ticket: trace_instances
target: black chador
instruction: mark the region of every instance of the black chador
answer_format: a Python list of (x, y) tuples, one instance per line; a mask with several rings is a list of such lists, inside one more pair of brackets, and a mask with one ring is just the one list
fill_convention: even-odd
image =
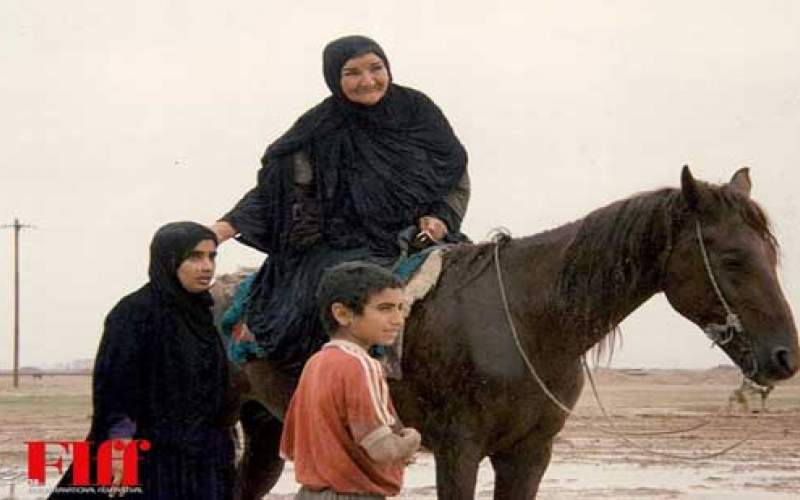
[[(210, 309), (213, 300), (208, 292), (191, 293), (182, 286), (177, 274), (178, 268), (197, 244), (204, 240), (217, 241), (214, 233), (200, 224), (183, 222), (168, 224), (157, 231), (150, 248), (149, 282), (137, 291), (120, 300), (106, 318), (104, 331), (95, 362), (93, 380), (93, 418), (89, 438), (95, 445), (111, 438), (147, 439), (151, 444), (150, 450), (140, 452), (139, 469), (141, 497), (156, 499), (227, 499), (232, 497), (234, 474), (234, 451), (226, 412), (232, 407), (232, 393), (229, 388), (227, 363), (222, 342), (214, 326)], [(71, 475), (69, 471), (59, 484), (63, 487), (71, 486)], [(51, 498), (64, 497), (57, 492)]]
[(425, 216), (435, 216), (449, 227), (449, 238), (458, 242), (466, 199), (459, 211), (448, 198), (466, 179), (467, 154), (438, 106), (419, 91), (390, 82), (384, 97), (375, 105), (363, 105), (348, 100), (341, 87), (341, 69), (349, 59), (369, 53), (379, 56), (389, 71), (389, 61), (379, 45), (366, 37), (350, 36), (329, 43), (323, 55), (325, 80), (332, 94), (302, 116), (283, 136), (266, 149), (257, 183), (223, 219), (236, 228), (238, 240), (270, 255), (256, 279), (245, 317), (246, 324), (259, 341), (266, 358), (298, 374), (307, 357), (327, 341), (317, 318), (315, 290), (325, 269), (347, 260), (366, 260), (387, 266), (399, 257), (398, 234)]

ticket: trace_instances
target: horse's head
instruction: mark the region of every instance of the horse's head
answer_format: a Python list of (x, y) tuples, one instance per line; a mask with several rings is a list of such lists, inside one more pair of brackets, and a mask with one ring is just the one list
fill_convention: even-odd
[(664, 291), (669, 301), (676, 310), (702, 328), (742, 370), (747, 377), (764, 386), (791, 377), (798, 369), (800, 361), (797, 333), (791, 311), (782, 291), (777, 276), (777, 245), (763, 211), (750, 198), (751, 183), (746, 167), (737, 171), (728, 184), (717, 186), (694, 180), (688, 168), (683, 167), (681, 192), (685, 208), (679, 230), (675, 236), (665, 269)]

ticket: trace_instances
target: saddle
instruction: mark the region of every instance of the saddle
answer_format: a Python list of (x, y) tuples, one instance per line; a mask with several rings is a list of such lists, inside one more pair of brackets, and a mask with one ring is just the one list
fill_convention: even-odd
[[(226, 292), (233, 297), (231, 306), (222, 313), (218, 325), (226, 345), (229, 359), (234, 363), (240, 365), (252, 359), (259, 359), (263, 357), (264, 352), (254, 335), (248, 330), (242, 319), (256, 274), (253, 272), (242, 277), (235, 289)], [(442, 267), (442, 256), (448, 245), (434, 245), (420, 249), (414, 248), (410, 256), (407, 251), (393, 264), (392, 271), (406, 283), (405, 288), (407, 304), (406, 310), (409, 314), (414, 303), (422, 299), (437, 283)], [(402, 379), (403, 333), (401, 332), (392, 346), (373, 348), (371, 354), (380, 360), (388, 377), (394, 379)], [(412, 237), (410, 242), (417, 238)]]

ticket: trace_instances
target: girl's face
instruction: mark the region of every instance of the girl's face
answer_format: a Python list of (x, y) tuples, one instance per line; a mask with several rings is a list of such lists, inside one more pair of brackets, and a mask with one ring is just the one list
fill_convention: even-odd
[(383, 97), (387, 91), (390, 80), (388, 70), (382, 59), (374, 53), (368, 53), (363, 55), (349, 59), (342, 67), (340, 84), (344, 95), (349, 100), (355, 103), (370, 106), (377, 104)]
[(212, 240), (203, 240), (197, 244), (187, 257), (180, 265), (177, 271), (178, 278), (182, 286), (190, 293), (199, 293), (207, 291), (211, 286), (215, 269), (216, 247), (216, 243)]

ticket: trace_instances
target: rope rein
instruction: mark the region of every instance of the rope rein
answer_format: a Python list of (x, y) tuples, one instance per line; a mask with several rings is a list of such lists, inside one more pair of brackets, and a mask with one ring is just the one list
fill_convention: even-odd
[(629, 435), (639, 436), (643, 436), (663, 434), (674, 434), (686, 432), (700, 428), (711, 423), (712, 419), (720, 415), (723, 410), (723, 406), (711, 417), (701, 424), (685, 430), (675, 431), (666, 431), (647, 434), (643, 433), (638, 434), (616, 430), (616, 425), (613, 420), (607, 413), (600, 400), (595, 384), (594, 380), (583, 356), (582, 359), (584, 369), (588, 376), (597, 403), (605, 419), (614, 430), (613, 432), (596, 426), (596, 428), (608, 434), (614, 435), (630, 446), (648, 453), (659, 456), (686, 461), (701, 460), (705, 460), (717, 457), (723, 455), (749, 441), (757, 432), (756, 427), (752, 430), (743, 438), (719, 450), (707, 453), (686, 455), (666, 452), (649, 448), (631, 439)]
[[(589, 368), (584, 353), (581, 357), (582, 366), (590, 382), (595, 399), (604, 417), (612, 429), (605, 428), (588, 423), (588, 426), (602, 433), (616, 436), (632, 447), (654, 455), (687, 461), (708, 459), (723, 455), (750, 440), (755, 435), (755, 429), (742, 439), (720, 450), (704, 454), (682, 455), (651, 449), (632, 440), (629, 436), (651, 436), (683, 433), (698, 429), (707, 425), (723, 411), (723, 405), (712, 417), (697, 425), (684, 429), (640, 433), (619, 431), (600, 400), (594, 379)], [(499, 250), (502, 239), (507, 238), (508, 234), (498, 234), (493, 237), (495, 243), (494, 254), (495, 265), (498, 284), (505, 315), (511, 334), (517, 349), (524, 363), (542, 391), (552, 403), (569, 417), (574, 413), (572, 409), (568, 407), (555, 396), (540, 377), (522, 345), (510, 310), (500, 262)], [(710, 265), (700, 236), (700, 244), (706, 266), (710, 271)], [(715, 289), (721, 299), (722, 297), (712, 273), (710, 273)], [(723, 305), (729, 313), (729, 317), (733, 314), (723, 298)], [(698, 221), (698, 236), (700, 230)]]

